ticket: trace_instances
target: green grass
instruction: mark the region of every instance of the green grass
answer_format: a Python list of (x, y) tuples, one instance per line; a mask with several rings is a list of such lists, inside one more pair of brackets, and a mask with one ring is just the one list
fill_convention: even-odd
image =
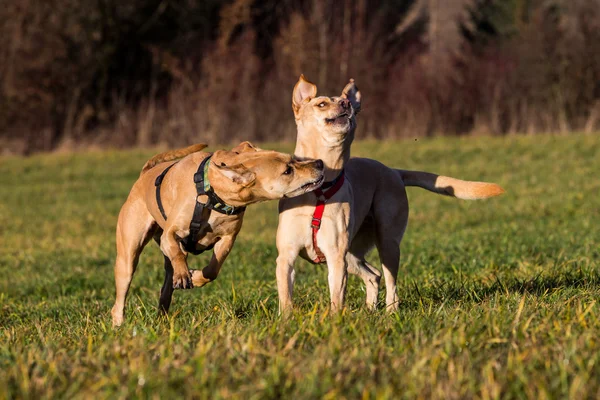
[[(278, 319), (275, 275), (277, 208), (276, 202), (250, 207), (239, 239), (217, 280), (201, 289), (175, 292), (170, 320), (156, 319), (158, 292), (163, 279), (162, 258), (153, 242), (143, 253), (127, 304), (126, 324), (114, 332), (110, 325), (110, 309), (114, 300), (113, 265), (115, 254), (114, 235), (117, 213), (151, 151), (97, 152), (0, 159), (0, 398), (114, 397), (273, 398), (566, 398), (579, 399), (600, 397), (600, 274), (600, 143), (597, 136), (533, 136), (523, 137), (454, 139), (444, 138), (394, 142), (358, 142), (352, 154), (375, 158), (395, 167), (425, 170), (466, 179), (495, 181), (505, 187), (507, 194), (487, 201), (467, 202), (443, 197), (415, 188), (409, 188), (411, 211), (408, 230), (402, 244), (402, 264), (399, 276), (400, 310), (394, 315), (364, 310), (364, 287), (358, 278), (350, 277), (346, 313), (330, 317), (325, 267), (298, 262), (294, 316), (288, 322)], [(190, 258), (191, 267), (203, 267), (209, 255)], [(291, 145), (275, 146), (290, 151)]]

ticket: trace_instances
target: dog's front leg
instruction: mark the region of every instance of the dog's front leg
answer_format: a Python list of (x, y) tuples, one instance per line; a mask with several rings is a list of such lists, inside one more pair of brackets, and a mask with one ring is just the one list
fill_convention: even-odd
[(192, 282), (191, 275), (188, 269), (187, 260), (187, 254), (182, 251), (179, 245), (178, 237), (176, 233), (178, 229), (175, 227), (170, 227), (164, 231), (161, 237), (160, 246), (161, 250), (166, 257), (168, 257), (173, 268), (173, 289), (190, 289), (193, 287)]
[(192, 280), (194, 287), (201, 287), (210, 282), (214, 281), (217, 277), (224, 262), (233, 246), (236, 237), (223, 237), (215, 245), (212, 258), (207, 266), (201, 270), (192, 270)]
[(338, 216), (322, 226), (322, 235), (317, 238), (318, 244), (326, 258), (328, 270), (328, 282), (330, 291), (331, 311), (334, 314), (342, 310), (344, 306), (346, 290), (348, 270), (348, 263), (347, 256), (350, 240), (349, 236), (350, 226), (350, 216), (347, 208), (342, 206), (339, 210), (333, 210), (332, 214)]
[(341, 252), (332, 257), (328, 255), (327, 257), (328, 273), (328, 282), (330, 291), (331, 307), (331, 312), (336, 313), (342, 310), (344, 306), (345, 297), (347, 280), (347, 269), (348, 269), (345, 252)]
[(292, 300), (295, 275), (294, 267), (294, 263), (298, 253), (293, 251), (281, 251), (280, 249), (277, 259), (276, 277), (279, 300), (279, 311), (280, 315), (288, 315), (291, 313), (293, 306)]

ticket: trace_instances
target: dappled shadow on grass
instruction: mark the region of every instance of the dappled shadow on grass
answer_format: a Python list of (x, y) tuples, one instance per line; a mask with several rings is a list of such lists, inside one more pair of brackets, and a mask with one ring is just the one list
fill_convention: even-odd
[(544, 297), (551, 294), (568, 290), (585, 288), (596, 289), (600, 287), (600, 274), (594, 270), (585, 271), (580, 268), (578, 269), (543, 272), (523, 278), (513, 276), (507, 277), (501, 277), (495, 274), (483, 280), (471, 280), (467, 278), (455, 280), (433, 282), (426, 287), (413, 280), (412, 287), (399, 288), (401, 301), (400, 308), (409, 309), (416, 307), (420, 308), (423, 303), (442, 303), (467, 301), (477, 303), (483, 302), (496, 294), (506, 295), (515, 294), (526, 294), (539, 297)]

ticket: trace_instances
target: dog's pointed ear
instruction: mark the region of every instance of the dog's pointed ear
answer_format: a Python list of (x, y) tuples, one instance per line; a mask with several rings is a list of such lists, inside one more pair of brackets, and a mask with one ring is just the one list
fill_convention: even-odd
[(353, 79), (350, 79), (348, 84), (344, 88), (342, 92), (341, 97), (349, 100), (354, 110), (355, 114), (358, 114), (361, 108), (361, 94)]
[(261, 151), (263, 150), (255, 146), (250, 142), (249, 141), (245, 141), (230, 150), (230, 151), (238, 154), (248, 152), (256, 152)]
[(317, 91), (317, 86), (305, 79), (303, 73), (299, 79), (294, 88), (293, 93), (292, 104), (295, 115), (298, 113), (302, 104), (306, 101), (316, 97)]
[(238, 164), (233, 166), (229, 166), (222, 162), (218, 162), (214, 164), (218, 172), (231, 181), (244, 187), (247, 187), (254, 183), (256, 176), (253, 172), (249, 170), (241, 164)]

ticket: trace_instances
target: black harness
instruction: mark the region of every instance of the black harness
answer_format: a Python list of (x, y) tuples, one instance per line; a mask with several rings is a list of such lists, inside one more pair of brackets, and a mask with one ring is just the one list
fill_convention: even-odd
[[(196, 186), (197, 196), (193, 215), (189, 228), (190, 232), (188, 236), (182, 240), (183, 248), (188, 252), (195, 255), (201, 254), (204, 251), (212, 249), (214, 245), (211, 245), (202, 250), (197, 251), (196, 246), (201, 236), (209, 226), (208, 222), (211, 210), (228, 215), (234, 215), (239, 214), (245, 211), (246, 207), (237, 207), (226, 204), (213, 190), (208, 179), (208, 167), (212, 154), (203, 160), (194, 176), (194, 182)], [(167, 173), (177, 162), (175, 162), (166, 168), (155, 180), (156, 194), (156, 199), (158, 207), (164, 219), (167, 220), (167, 216), (163, 207), (160, 194), (160, 188), (163, 180)], [(201, 195), (206, 195), (208, 199), (206, 203), (201, 203), (197, 197)]]

